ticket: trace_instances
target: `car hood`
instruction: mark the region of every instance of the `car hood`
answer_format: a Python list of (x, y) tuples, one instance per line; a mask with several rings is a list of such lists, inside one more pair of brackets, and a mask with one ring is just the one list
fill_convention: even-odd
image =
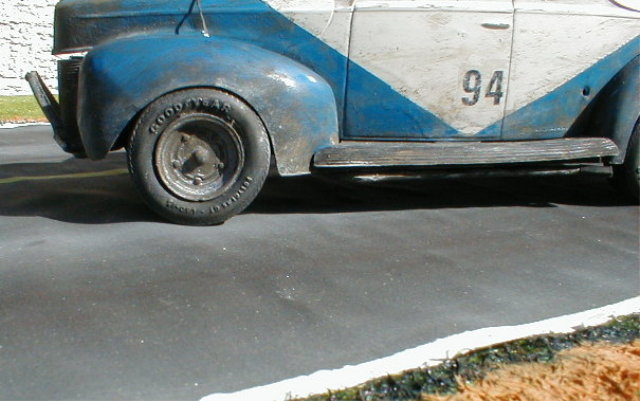
[[(121, 0), (62, 0), (56, 4), (54, 31), (54, 54), (68, 53), (85, 51), (98, 44), (118, 37), (163, 32), (179, 34), (200, 32), (202, 27), (198, 6), (194, 0)], [(233, 12), (247, 12), (257, 2), (248, 0), (202, 0), (203, 12), (205, 16), (212, 13)]]

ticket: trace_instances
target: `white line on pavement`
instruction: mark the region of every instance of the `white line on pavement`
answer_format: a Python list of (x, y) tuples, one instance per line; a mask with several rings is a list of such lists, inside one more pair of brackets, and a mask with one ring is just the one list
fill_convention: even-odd
[(581, 328), (602, 324), (616, 317), (640, 312), (640, 296), (611, 305), (583, 312), (562, 316), (522, 325), (493, 327), (469, 331), (443, 338), (427, 344), (400, 352), (391, 356), (353, 366), (346, 366), (340, 369), (322, 370), (306, 376), (301, 376), (262, 386), (247, 389), (232, 393), (215, 393), (202, 398), (201, 401), (283, 401), (289, 397), (295, 398), (324, 393), (328, 390), (338, 390), (358, 385), (370, 380), (420, 367), (437, 365), (443, 360), (468, 351), (531, 336), (554, 333), (569, 333)]
[(35, 123), (6, 123), (0, 124), (0, 129), (10, 129), (23, 127), (34, 126), (43, 126), (50, 125), (50, 123), (43, 123), (37, 122)]

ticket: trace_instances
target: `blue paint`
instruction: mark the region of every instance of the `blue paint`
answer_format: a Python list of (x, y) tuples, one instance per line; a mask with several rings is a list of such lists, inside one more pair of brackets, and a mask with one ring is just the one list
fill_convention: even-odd
[(406, 97), (397, 92), (390, 86), (355, 63), (351, 62), (349, 66), (349, 75), (347, 92), (346, 115), (343, 136), (350, 139), (387, 139), (391, 138), (406, 139), (417, 139), (451, 137), (457, 135), (461, 135), (458, 131), (428, 111), (414, 103)]
[(621, 163), (624, 161), (623, 156), (627, 152), (630, 139), (634, 128), (640, 121), (640, 56), (636, 56), (633, 61), (628, 64), (619, 76), (621, 83), (614, 95), (615, 101), (612, 100), (611, 105), (619, 106), (612, 110), (613, 120), (610, 126), (610, 133), (611, 137), (618, 145), (621, 150), (621, 154), (612, 162), (617, 163)]
[(587, 122), (587, 135), (609, 137), (615, 142), (621, 151), (620, 155), (611, 160), (613, 164), (619, 164), (623, 162), (634, 127), (640, 117), (640, 55), (631, 60), (603, 89), (594, 100), (591, 113)]
[[(433, 114), (417, 105), (380, 79), (346, 57), (309, 32), (301, 28), (263, 2), (253, 3), (249, 0), (242, 0), (243, 12), (235, 12), (233, 8), (223, 15), (206, 6), (211, 34), (215, 36), (227, 36), (253, 43), (258, 43), (263, 47), (291, 58), (311, 68), (327, 80), (333, 88), (341, 119), (341, 138), (364, 138), (368, 137), (389, 138), (429, 138), (456, 135), (457, 131)], [(257, 12), (261, 18), (254, 18)], [(236, 8), (236, 3), (232, 2), (232, 7)], [(345, 96), (345, 91), (348, 95), (348, 102)], [(347, 66), (349, 70), (347, 82)]]
[(87, 55), (82, 65), (79, 87), (79, 128), (88, 156), (93, 159), (103, 158), (136, 114), (156, 98), (177, 88), (200, 87), (222, 88), (239, 96), (254, 108), (263, 121), (271, 137), (278, 165), (284, 175), (308, 171), (311, 158), (316, 149), (328, 146), (338, 140), (338, 118), (332, 89), (321, 76), (289, 58), (249, 44), (230, 39), (209, 38), (193, 35), (147, 35), (120, 39), (97, 47)]
[[(210, 33), (214, 36), (226, 36), (252, 43), (259, 43), (260, 46), (291, 58), (311, 68), (323, 77), (333, 88), (342, 125), (341, 130), (341, 138), (369, 137), (373, 136), (384, 138), (434, 137), (455, 135), (457, 131), (428, 111), (418, 106), (386, 83), (357, 64), (349, 61), (346, 57), (309, 32), (301, 28), (263, 2), (253, 3), (249, 0), (243, 0), (241, 13), (230, 8), (224, 15), (205, 6), (209, 19)], [(349, 88), (345, 89), (347, 74), (348, 65)], [(255, 18), (256, 12), (261, 18)], [(345, 91), (350, 98), (345, 98)]]
[[(506, 116), (503, 122), (499, 122), (494, 125), (502, 125), (502, 138), (506, 140), (531, 139), (548, 139), (564, 137), (574, 122), (596, 96), (615, 75), (636, 56), (640, 53), (640, 36), (639, 36), (565, 83), (560, 87), (526, 106)], [(589, 88), (589, 93), (586, 97), (583, 93), (584, 88)], [(498, 127), (489, 127), (494, 130)]]
[[(639, 52), (638, 38), (552, 92), (470, 137), (461, 133), (434, 114), (416, 104), (386, 83), (294, 23), (260, 0), (202, 0), (211, 39), (199, 37), (200, 21), (191, 1), (157, 0), (151, 3), (140, 0), (103, 0), (97, 3), (78, 0), (63, 0), (57, 7), (56, 51), (74, 50), (98, 45), (90, 52), (82, 72), (80, 127), (92, 158), (103, 157), (132, 118), (154, 98), (172, 90), (188, 86), (217, 86), (238, 94), (253, 106), (265, 122), (274, 143), (278, 163), (283, 162), (287, 173), (308, 170), (307, 155), (334, 142), (339, 134), (348, 139), (421, 140), (450, 140), (497, 139), (501, 134), (504, 139), (541, 139), (562, 137), (580, 114), (617, 71)], [(313, 76), (319, 85), (303, 84), (300, 92), (292, 91), (277, 80), (265, 78), (267, 72), (279, 69), (290, 79)], [(592, 94), (583, 97), (582, 88), (589, 86)], [(298, 160), (298, 149), (303, 149), (304, 159)], [(123, 34), (144, 36), (123, 38)], [(101, 93), (99, 100), (92, 93)], [(292, 110), (287, 116), (282, 110)], [(260, 90), (270, 88), (268, 94)]]
[[(250, 43), (283, 55), (309, 67), (325, 79), (333, 90), (343, 137), (430, 138), (457, 135), (457, 131), (433, 114), (417, 105), (396, 91), (387, 84), (355, 63), (350, 63), (350, 105), (347, 109), (348, 116), (344, 116), (348, 59), (316, 37), (298, 26), (263, 2), (256, 0), (203, 1), (210, 34), (214, 37), (235, 39)], [(89, 46), (88, 40), (100, 43), (111, 39), (119, 33), (140, 30), (164, 32), (177, 32), (181, 35), (195, 34), (201, 29), (197, 15), (187, 15), (189, 1), (182, 7), (176, 7), (175, 1), (159, 0), (150, 5), (142, 6), (140, 1), (103, 1), (90, 7), (78, 0), (64, 0), (58, 7), (58, 15), (66, 15), (70, 24), (65, 24), (64, 35), (56, 35), (57, 51), (63, 51), (65, 47), (75, 49)], [(135, 64), (128, 69), (119, 69), (128, 73), (135, 73)], [(167, 53), (167, 57), (179, 58), (179, 52), (175, 57)]]

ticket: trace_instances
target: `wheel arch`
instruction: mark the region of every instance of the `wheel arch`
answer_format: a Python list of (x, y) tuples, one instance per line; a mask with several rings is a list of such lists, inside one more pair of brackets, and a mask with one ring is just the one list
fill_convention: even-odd
[(241, 99), (255, 111), (265, 125), (276, 161), (278, 172), (282, 175), (295, 175), (308, 173), (312, 156), (318, 149), (336, 143), (338, 139), (338, 113), (334, 94), (329, 84), (315, 72), (299, 63), (281, 55), (241, 41), (216, 38), (147, 35), (116, 40), (97, 47), (87, 54), (80, 70), (78, 101), (78, 122), (82, 141), (91, 160), (105, 157), (109, 150), (123, 145), (132, 126), (142, 110), (158, 98), (172, 92), (188, 88), (209, 88), (223, 90)]
[(637, 55), (619, 71), (599, 93), (591, 106), (587, 122), (582, 126), (583, 135), (607, 137), (612, 139), (620, 150), (620, 154), (611, 160), (610, 164), (623, 164), (633, 131), (640, 118), (640, 55)]
[[(266, 130), (266, 125), (264, 121), (250, 103), (236, 93), (231, 92), (227, 89), (213, 86), (204, 86), (192, 86), (176, 88), (168, 92), (159, 94), (158, 96), (152, 99), (138, 110), (131, 118), (129, 118), (127, 123), (115, 140), (111, 148), (113, 150), (126, 148), (129, 142), (138, 121), (148, 107), (159, 99), (181, 91), (192, 89), (200, 89), (216, 91), (221, 91), (231, 95), (237, 98), (241, 101), (255, 113), (262, 122)], [(273, 152), (274, 146), (270, 136), (269, 137), (269, 143), (272, 156), (275, 157)]]

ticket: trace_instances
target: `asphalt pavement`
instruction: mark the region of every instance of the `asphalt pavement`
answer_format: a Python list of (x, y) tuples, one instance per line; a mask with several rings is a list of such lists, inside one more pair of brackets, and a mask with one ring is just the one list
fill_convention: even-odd
[(586, 176), (543, 178), (480, 179), (361, 184), (308, 177), (270, 180), (249, 210), (218, 227), (187, 227), (166, 223), (146, 208), (126, 173), (125, 156), (121, 151), (100, 162), (72, 159), (54, 145), (49, 126), (0, 129), (0, 400), (195, 400), (213, 392), (229, 392), (314, 372), (375, 359), (452, 334), (483, 327), (520, 324), (615, 303), (639, 295), (638, 207), (619, 196), (602, 177)]

